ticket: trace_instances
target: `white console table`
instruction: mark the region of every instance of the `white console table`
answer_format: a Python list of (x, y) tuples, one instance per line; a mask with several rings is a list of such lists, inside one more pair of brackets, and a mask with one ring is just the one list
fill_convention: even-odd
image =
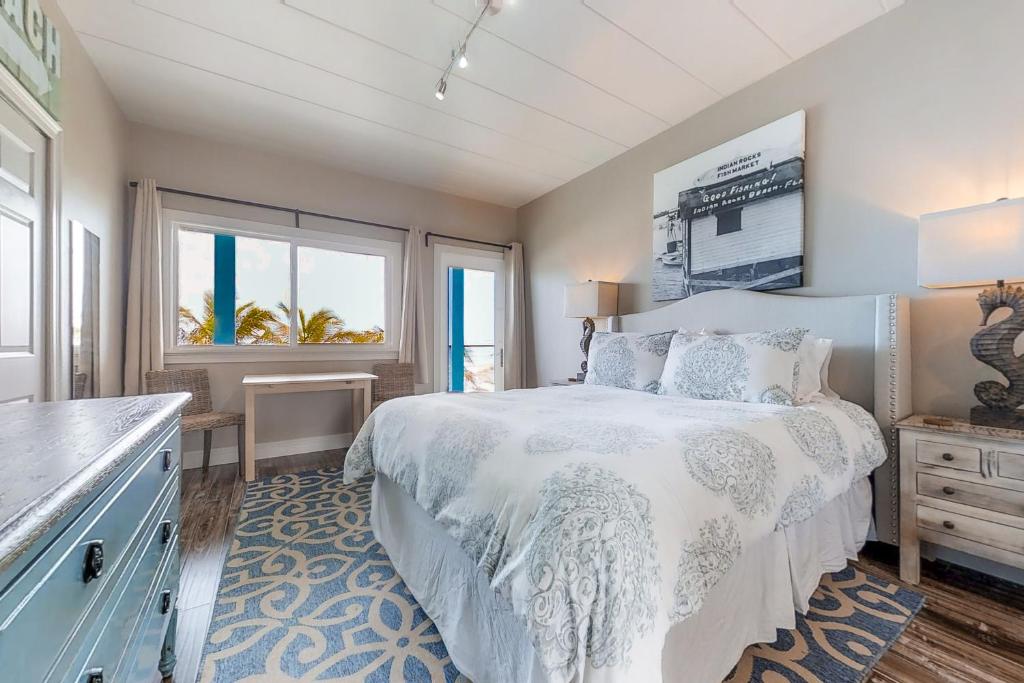
[[(331, 373), (280, 374), (274, 375), (246, 375), (241, 382), (245, 391), (245, 422), (244, 477), (247, 482), (255, 479), (256, 426), (255, 413), (255, 399), (257, 394), (275, 394), (304, 392), (349, 390), (353, 392), (352, 401), (352, 430), (355, 435), (370, 412), (372, 381), (377, 379), (377, 375), (361, 372), (337, 372)], [(362, 391), (361, 400), (357, 400), (356, 391)]]

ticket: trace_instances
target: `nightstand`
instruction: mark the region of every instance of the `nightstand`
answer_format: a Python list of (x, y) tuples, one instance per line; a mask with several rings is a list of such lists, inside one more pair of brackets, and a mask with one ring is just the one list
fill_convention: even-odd
[(900, 578), (915, 585), (920, 579), (920, 542), (924, 541), (1024, 569), (1024, 431), (983, 426), (948, 418), (943, 425), (929, 424), (926, 420), (944, 419), (915, 415), (897, 423), (900, 434)]
[(551, 386), (575, 386), (582, 385), (584, 382), (573, 379), (567, 379), (563, 380), (553, 380), (548, 384)]

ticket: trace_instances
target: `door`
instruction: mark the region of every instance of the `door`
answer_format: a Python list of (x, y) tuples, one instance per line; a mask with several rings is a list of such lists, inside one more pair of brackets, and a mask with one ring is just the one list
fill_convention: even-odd
[(0, 98), (0, 378), (0, 403), (38, 401), (45, 397), (46, 349), (43, 328), (46, 311), (45, 300), (44, 212), (46, 159), (46, 141), (44, 135), (8, 103)]
[(503, 348), (505, 320), (505, 274), (504, 255), (498, 252), (441, 245), (436, 245), (435, 250), (434, 316), (435, 342), (435, 390), (452, 392), (490, 392), (503, 390)]

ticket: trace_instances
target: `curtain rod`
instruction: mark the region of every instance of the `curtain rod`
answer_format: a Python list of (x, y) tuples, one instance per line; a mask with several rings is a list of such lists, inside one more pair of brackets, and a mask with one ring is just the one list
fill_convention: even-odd
[[(311, 211), (215, 195), (180, 189), (157, 186), (156, 190), (160, 192), (216, 201), (251, 207), (290, 213), (295, 216), (295, 227), (299, 227), (299, 216), (304, 216), (316, 217), (400, 231), (409, 232), (409, 228)], [(426, 232), (424, 236), (425, 246), (429, 246), (429, 240), (431, 236), (507, 249), (511, 249), (511, 245), (489, 242), (432, 232)], [(137, 189), (138, 181), (130, 181), (129, 186)]]
[(507, 249), (511, 249), (512, 245), (509, 244), (497, 243), (453, 236), (440, 233), (430, 232), (426, 232), (424, 235), (424, 245), (429, 247), (429, 240), (431, 236), (436, 237), (453, 240)]
[[(323, 218), (388, 229), (409, 232), (409, 228), (369, 221), (281, 206), (197, 192), (159, 186), (155, 188), (160, 192), (216, 201), (251, 207), (284, 212), (293, 214), (296, 218), (296, 227), (298, 227), (298, 217), (302, 215)], [(134, 188), (138, 186), (138, 181), (130, 181), (129, 186)]]

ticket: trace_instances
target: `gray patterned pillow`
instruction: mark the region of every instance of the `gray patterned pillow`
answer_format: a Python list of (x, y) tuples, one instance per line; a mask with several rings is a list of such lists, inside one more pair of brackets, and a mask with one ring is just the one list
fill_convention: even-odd
[(602, 385), (657, 393), (674, 331), (654, 334), (597, 332), (593, 335), (588, 356), (588, 370), (585, 380), (586, 384)]
[(809, 331), (805, 328), (788, 328), (754, 333), (730, 335), (702, 335), (680, 332), (673, 337), (661, 379), (659, 393), (698, 399), (793, 405), (797, 392), (797, 382), (800, 372), (800, 344)]

